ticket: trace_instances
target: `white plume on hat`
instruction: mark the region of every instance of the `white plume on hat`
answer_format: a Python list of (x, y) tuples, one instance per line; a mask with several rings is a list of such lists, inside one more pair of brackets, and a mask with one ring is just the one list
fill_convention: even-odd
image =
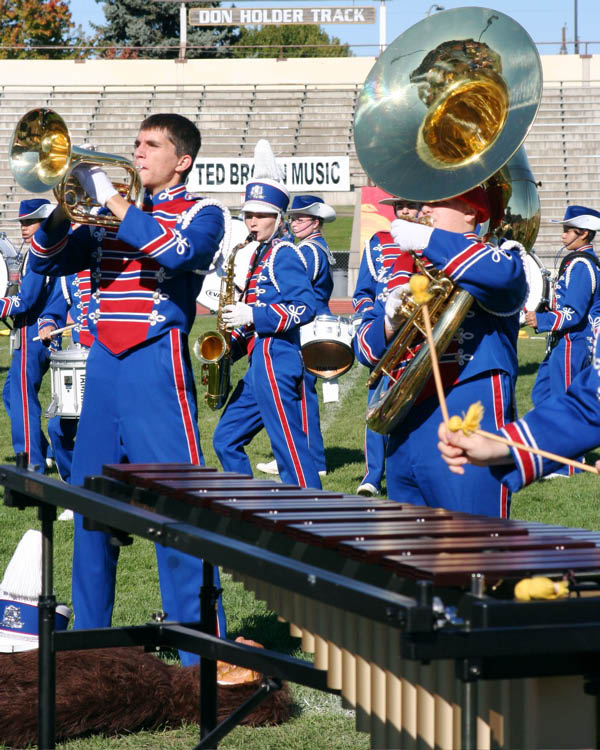
[[(42, 587), (42, 535), (39, 531), (30, 529), (22, 537), (7, 567), (0, 585), (0, 654), (34, 649), (38, 647), (38, 623), (37, 606)], [(55, 629), (66, 630), (71, 613), (68, 607), (62, 604), (57, 604)]]
[(284, 176), (283, 171), (276, 159), (269, 141), (265, 139), (260, 139), (256, 144), (254, 154), (254, 172), (251, 180), (268, 179), (283, 183)]
[(41, 593), (42, 540), (42, 534), (38, 530), (29, 529), (21, 539), (7, 567), (0, 586), (0, 598), (20, 601), (37, 605), (37, 600)]

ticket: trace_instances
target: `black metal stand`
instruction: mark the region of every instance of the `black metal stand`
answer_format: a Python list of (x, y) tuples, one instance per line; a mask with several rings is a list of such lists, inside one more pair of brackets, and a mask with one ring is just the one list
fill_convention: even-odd
[[(217, 724), (217, 666), (216, 661), (203, 657), (200, 661), (200, 731), (203, 739), (211, 735)], [(217, 615), (216, 610), (219, 591), (214, 585), (214, 566), (204, 560), (203, 567), (203, 579), (200, 597), (201, 628), (204, 633), (217, 636)]]
[(38, 748), (54, 748), (56, 737), (55, 713), (56, 697), (56, 654), (53, 639), (56, 621), (56, 600), (53, 590), (53, 524), (56, 518), (56, 509), (52, 506), (40, 505), (39, 512), (42, 528), (42, 587), (38, 607), (39, 630), (38, 673), (38, 733)]

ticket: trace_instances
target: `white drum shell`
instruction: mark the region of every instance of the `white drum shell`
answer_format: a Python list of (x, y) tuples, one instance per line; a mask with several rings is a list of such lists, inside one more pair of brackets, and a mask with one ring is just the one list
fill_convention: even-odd
[(316, 316), (314, 320), (300, 328), (300, 343), (306, 368), (314, 374), (326, 380), (341, 376), (351, 368), (354, 358), (352, 343), (354, 332), (352, 320), (346, 317), (323, 314)]
[(66, 349), (51, 353), (50, 360), (51, 391), (52, 397), (50, 405), (45, 413), (48, 418), (56, 415), (66, 418), (76, 418), (80, 416), (85, 387), (86, 371), (86, 363), (89, 350), (79, 344), (72, 344)]
[(550, 273), (543, 265), (541, 261), (535, 252), (531, 251), (524, 256), (524, 261), (528, 286), (528, 295), (524, 305), (524, 309), (520, 315), (520, 324), (525, 326), (525, 312), (536, 312), (545, 309), (550, 303)]

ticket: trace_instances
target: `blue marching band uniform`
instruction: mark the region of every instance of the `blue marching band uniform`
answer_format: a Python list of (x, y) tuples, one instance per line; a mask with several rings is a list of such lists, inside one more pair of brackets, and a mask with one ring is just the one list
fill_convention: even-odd
[[(251, 465), (244, 448), (265, 427), (282, 481), (304, 487), (321, 488), (318, 471), (311, 455), (302, 419), (304, 370), (299, 340), (299, 327), (313, 319), (316, 311), (315, 295), (308, 274), (304, 255), (290, 242), (276, 235), (260, 244), (253, 255), (242, 301), (253, 309), (253, 323), (232, 330), (231, 354), (233, 362), (247, 353), (249, 369), (233, 391), (212, 437), (215, 451), (224, 469), (252, 475)], [(279, 222), (287, 207), (289, 197), (283, 185), (269, 179), (256, 180), (247, 184), (244, 211), (255, 210), (277, 215)]]
[[(374, 234), (365, 245), (360, 265), (352, 302), (355, 315), (363, 316), (374, 307), (377, 301), (384, 302), (387, 291), (387, 280), (401, 251), (389, 232), (379, 231)], [(365, 426), (364, 449), (366, 470), (357, 491), (372, 494), (379, 493), (384, 472), (387, 437), (371, 430)], [(372, 370), (374, 365), (359, 355), (359, 337), (355, 335), (354, 342), (355, 350), (360, 361)], [(377, 386), (376, 382), (368, 388), (368, 399), (370, 400)]]
[[(202, 277), (193, 271), (208, 268), (224, 234), (224, 210), (213, 202), (196, 199), (180, 184), (147, 198), (143, 211), (131, 205), (117, 231), (98, 227), (82, 227), (69, 234), (68, 221), (49, 234), (43, 226), (35, 236), (32, 248), (32, 266), (40, 273), (65, 276), (90, 267), (92, 285), (88, 316), (89, 329), (95, 339), (87, 359), (86, 390), (73, 456), (72, 483), (80, 486), (86, 476), (99, 473), (104, 464), (127, 462), (175, 462), (204, 463), (198, 435), (196, 394), (186, 337), (194, 321)], [(108, 627), (112, 614), (118, 549), (110, 545), (107, 533), (83, 530), (81, 517), (76, 514), (73, 568), (73, 598), (76, 628)], [(199, 621), (199, 583), (202, 579), (202, 560), (156, 544), (163, 608), (170, 618), (182, 622)], [(219, 603), (219, 630), (225, 634), (224, 611)], [(181, 653), (182, 664), (197, 662), (197, 656)]]
[[(548, 351), (540, 367), (531, 395), (533, 406), (543, 406), (551, 397), (566, 392), (576, 374), (589, 365), (594, 331), (600, 323), (600, 272), (597, 258), (591, 243), (582, 244), (565, 258), (564, 269), (556, 281), (552, 309), (536, 313), (536, 331), (548, 333)], [(565, 226), (579, 227), (591, 220), (600, 227), (600, 213), (578, 206), (569, 206), (564, 219)], [(554, 473), (569, 476), (580, 470), (570, 466), (562, 466)]]
[[(7, 378), (3, 390), (3, 401), (11, 422), (12, 443), (15, 454), (24, 452), (28, 454), (30, 465), (43, 474), (46, 469), (46, 461), (50, 456), (49, 445), (41, 427), (41, 406), (38, 395), (42, 380), (49, 367), (50, 348), (40, 341), (34, 341), (38, 336), (38, 324), (59, 327), (62, 323), (46, 316), (47, 308), (52, 307), (61, 296), (59, 281), (36, 273), (30, 263), (30, 254), (27, 250), (22, 266), (20, 285), (16, 295), (0, 299), (0, 319), (12, 317), (14, 330), (11, 334), (13, 345), (12, 357)], [(18, 220), (42, 220), (48, 216), (53, 207), (46, 199), (33, 199), (21, 201)]]
[[(463, 234), (434, 229), (423, 252), (423, 259), (442, 271), (475, 298), (473, 304), (447, 351), (440, 358), (440, 367), (449, 413), (461, 415), (473, 401), (482, 401), (485, 411), (481, 429), (496, 430), (515, 416), (514, 384), (517, 373), (516, 344), (519, 324), (518, 313), (526, 297), (527, 286), (521, 257), (517, 250), (494, 247), (481, 241), (475, 234)], [(431, 378), (405, 421), (388, 436), (386, 470), (388, 497), (398, 501), (500, 517), (509, 517), (510, 493), (487, 468), (471, 467), (466, 476), (450, 475), (437, 449), (437, 431), (442, 416)], [(374, 307), (366, 312), (356, 337), (356, 351), (361, 362), (372, 368), (388, 348), (384, 327), (385, 304), (378, 299)], [(394, 273), (394, 285), (402, 283), (408, 263), (405, 256), (399, 256)]]

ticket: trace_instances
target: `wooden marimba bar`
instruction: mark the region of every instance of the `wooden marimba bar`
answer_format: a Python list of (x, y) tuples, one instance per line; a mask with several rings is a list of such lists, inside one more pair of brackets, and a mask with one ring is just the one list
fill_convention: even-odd
[[(190, 523), (256, 546), (258, 560), (262, 549), (331, 572), (344, 580), (363, 583), (370, 596), (392, 592), (415, 601), (415, 611), (389, 606), (389, 617), (371, 615), (358, 590), (353, 590), (343, 604), (325, 591), (299, 591), (273, 581), (263, 567), (238, 569), (215, 559), (289, 624), (292, 634), (302, 638), (303, 649), (314, 653), (315, 666), (328, 672), (328, 686), (340, 691), (346, 705), (356, 709), (357, 729), (370, 732), (373, 747), (436, 748), (596, 747), (597, 743), (596, 698), (583, 692), (584, 672), (597, 670), (590, 656), (590, 633), (599, 631), (597, 600), (576, 598), (561, 602), (514, 603), (511, 596), (515, 581), (536, 573), (560, 579), (567, 572), (573, 581), (597, 581), (600, 574), (599, 535), (594, 532), (491, 518), (300, 488), (186, 465), (120, 465), (106, 467), (104, 492), (183, 522)], [(564, 639), (575, 635), (578, 641), (568, 646)]]

